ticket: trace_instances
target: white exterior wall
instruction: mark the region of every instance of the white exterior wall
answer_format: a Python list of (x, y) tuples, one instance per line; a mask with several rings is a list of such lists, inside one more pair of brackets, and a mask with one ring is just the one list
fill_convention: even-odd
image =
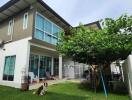
[[(63, 77), (70, 79), (73, 79), (78, 78), (76, 79), (81, 78), (82, 78), (84, 70), (88, 70), (88, 66), (86, 64), (75, 62), (70, 59), (64, 59), (63, 64)], [(87, 69), (83, 69), (86, 68), (87, 67)]]
[[(29, 57), (30, 53), (30, 44), (28, 40), (32, 39), (30, 38), (32, 37), (24, 39), (18, 41), (12, 42), (4, 45), (4, 48), (5, 50), (0, 49), (0, 84), (2, 85), (9, 86), (17, 88), (20, 88), (21, 86), (21, 82), (22, 72), (20, 72), (24, 69), (26, 69), (26, 74), (28, 74)], [(6, 56), (13, 56), (11, 55), (16, 55), (15, 67), (14, 74), (14, 81), (3, 81), (3, 74), (5, 59)]]
[(74, 79), (75, 78), (74, 67), (73, 69), (74, 65), (74, 61), (70, 60), (72, 59), (66, 59), (68, 60), (64, 60), (63, 63), (63, 77), (70, 79)]
[(123, 64), (124, 75), (125, 81), (128, 87), (129, 93), (132, 100), (132, 55), (129, 55), (129, 56)]

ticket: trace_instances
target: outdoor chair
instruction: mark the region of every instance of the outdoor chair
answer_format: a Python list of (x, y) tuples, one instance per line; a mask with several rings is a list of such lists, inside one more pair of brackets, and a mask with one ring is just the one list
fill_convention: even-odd
[(46, 78), (49, 80), (55, 80), (55, 77), (51, 76), (49, 72), (46, 72)]
[(30, 82), (30, 83), (34, 83), (33, 82), (35, 78), (35, 76), (33, 72), (29, 72)]

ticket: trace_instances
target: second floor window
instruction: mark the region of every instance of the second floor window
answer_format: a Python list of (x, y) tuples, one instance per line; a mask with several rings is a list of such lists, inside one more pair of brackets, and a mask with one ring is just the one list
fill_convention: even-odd
[(62, 29), (51, 21), (39, 13), (37, 11), (36, 15), (35, 24), (35, 32), (34, 37), (37, 39), (47, 42), (51, 44), (56, 45), (59, 39), (59, 35)]
[(27, 29), (28, 25), (28, 13), (25, 13), (23, 19), (23, 29)]
[(8, 35), (11, 35), (13, 32), (14, 20), (10, 20), (8, 24)]

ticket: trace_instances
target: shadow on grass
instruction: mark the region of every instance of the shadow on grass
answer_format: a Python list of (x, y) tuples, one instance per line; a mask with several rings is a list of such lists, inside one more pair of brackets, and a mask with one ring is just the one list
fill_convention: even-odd
[[(122, 86), (118, 86), (116, 90), (114, 91), (109, 91), (108, 94), (112, 94), (117, 95), (124, 96), (128, 95), (128, 92), (126, 92), (126, 88)], [(89, 82), (85, 81), (83, 82), (82, 83), (78, 85), (78, 88), (84, 91), (88, 91), (92, 93), (95, 93), (95, 90), (94, 89), (89, 86), (91, 86)], [(101, 86), (96, 89), (96, 93), (100, 93), (104, 94), (104, 91), (102, 86), (100, 85)]]
[(48, 93), (44, 96), (46, 100), (85, 100), (89, 98), (81, 96), (67, 94), (60, 93), (50, 92), (46, 92)]
[(86, 81), (83, 82), (79, 84), (78, 83), (78, 88), (84, 91), (95, 92), (93, 91), (95, 90), (90, 87), (90, 83)]

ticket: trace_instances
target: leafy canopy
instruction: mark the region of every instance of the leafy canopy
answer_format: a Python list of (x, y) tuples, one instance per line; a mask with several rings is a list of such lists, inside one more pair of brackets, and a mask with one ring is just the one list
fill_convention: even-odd
[(74, 60), (79, 62), (91, 64), (92, 63), (98, 63), (103, 64), (107, 62), (111, 62), (116, 60), (119, 59), (124, 59), (131, 53), (132, 49), (132, 16), (131, 16), (124, 15), (119, 18), (115, 20), (109, 18), (105, 19), (104, 24), (104, 28), (101, 30), (99, 30), (89, 29), (82, 25), (81, 25), (77, 28), (72, 28), (71, 31), (72, 34), (70, 35), (65, 35), (61, 36), (61, 40), (59, 42), (57, 46), (58, 51), (63, 55), (71, 58)]

